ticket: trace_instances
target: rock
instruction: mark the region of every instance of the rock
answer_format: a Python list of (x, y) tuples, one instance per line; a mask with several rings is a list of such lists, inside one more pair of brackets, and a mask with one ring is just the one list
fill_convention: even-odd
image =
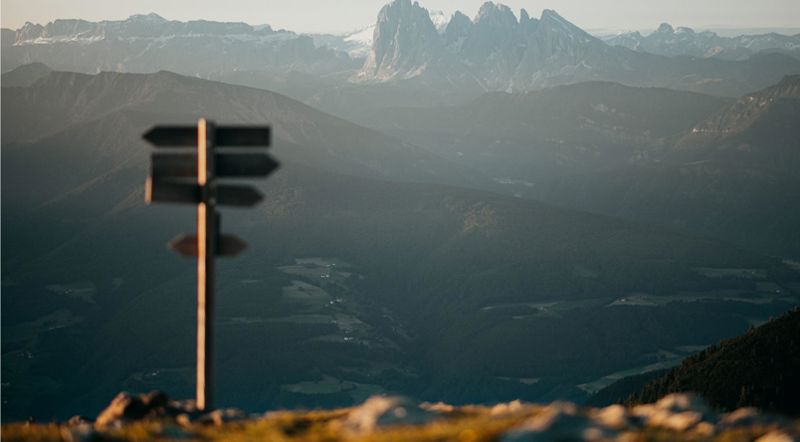
[(180, 414), (186, 414), (191, 418), (200, 416), (192, 402), (182, 402), (170, 401), (165, 393), (157, 391), (144, 394), (135, 395), (125, 392), (119, 393), (112, 401), (98, 416), (94, 424), (96, 428), (117, 427), (129, 422), (145, 419), (160, 418), (174, 418)]
[[(242, 420), (247, 418), (246, 414), (240, 410), (230, 408), (226, 409), (214, 410), (208, 413), (206, 413), (198, 417), (194, 422), (201, 424), (212, 424), (216, 426), (221, 426), (225, 423)], [(182, 416), (186, 416), (184, 413)]]
[(574, 404), (556, 402), (542, 409), (540, 413), (505, 434), (502, 438), (503, 442), (552, 441), (571, 441), (575, 440), (588, 441), (605, 441), (614, 439), (617, 433), (610, 429), (597, 426), (589, 418), (579, 415)]
[(67, 423), (68, 426), (72, 427), (80, 425), (89, 424), (93, 423), (93, 419), (78, 415), (75, 415), (68, 420)]
[(60, 431), (61, 439), (67, 442), (86, 442), (96, 440), (96, 435), (92, 426), (88, 423), (73, 424), (75, 425), (61, 426)]
[(422, 424), (432, 419), (437, 414), (423, 409), (408, 398), (393, 396), (373, 396), (359, 406), (355, 408), (347, 415), (344, 425), (349, 431), (357, 433), (368, 433), (378, 428), (391, 425), (401, 425)]
[(639, 423), (639, 419), (633, 419), (628, 413), (627, 409), (621, 405), (616, 404), (594, 411), (591, 415), (595, 423), (607, 428), (619, 430), (625, 428), (629, 428)]
[(443, 414), (452, 413), (457, 409), (454, 406), (440, 401), (436, 403), (424, 403), (419, 406), (425, 410)]
[(515, 400), (510, 402), (497, 404), (491, 408), (490, 413), (492, 416), (496, 416), (512, 414), (520, 411), (524, 408), (522, 404), (519, 400)]
[(698, 395), (687, 393), (676, 393), (667, 395), (655, 403), (655, 406), (663, 410), (667, 410), (672, 412), (689, 411), (694, 411), (705, 414), (709, 413), (709, 408), (705, 403)]
[(720, 426), (723, 428), (734, 428), (756, 426), (764, 426), (776, 423), (784, 424), (785, 423), (783, 419), (760, 413), (757, 409), (748, 407), (749, 408), (741, 408), (722, 416), (720, 420)]
[(176, 423), (182, 427), (187, 427), (191, 426), (192, 423), (190, 415), (186, 413), (182, 413), (178, 415), (177, 415), (175, 419)]
[(756, 440), (756, 442), (795, 442), (799, 440), (783, 432), (777, 431), (773, 431), (761, 437)]
[(134, 396), (126, 392), (121, 392), (114, 398), (107, 408), (102, 411), (98, 416), (95, 423), (97, 427), (107, 427), (124, 421), (135, 420), (143, 418), (148, 410), (144, 404), (144, 400), (140, 397)]
[(199, 411), (193, 401), (172, 401), (162, 392), (155, 391), (150, 393), (139, 395), (132, 395), (126, 392), (118, 394), (107, 408), (100, 413), (95, 422), (96, 429), (116, 428), (133, 421), (149, 419), (171, 419), (178, 425), (185, 428), (194, 424), (211, 425), (219, 426), (225, 423), (246, 419), (247, 415), (240, 410), (231, 408), (215, 410), (204, 412)]
[[(659, 427), (681, 432), (690, 430), (702, 422), (713, 420), (713, 416), (706, 404), (697, 395), (681, 393), (666, 396), (654, 404), (634, 406), (633, 414), (642, 419), (647, 426)], [(709, 427), (704, 425), (697, 428), (699, 432), (708, 433)]]

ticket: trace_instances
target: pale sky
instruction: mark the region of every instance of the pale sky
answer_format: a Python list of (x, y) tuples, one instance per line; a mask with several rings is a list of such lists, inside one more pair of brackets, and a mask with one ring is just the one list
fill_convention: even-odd
[[(57, 18), (79, 18), (95, 21), (106, 19), (119, 20), (134, 14), (154, 12), (168, 19), (176, 20), (205, 19), (219, 21), (240, 21), (252, 24), (266, 24), (299, 32), (346, 32), (363, 27), (374, 22), (379, 10), (389, 0), (224, 0), (216, 1), (178, 0), (3, 0), (0, 4), (0, 19), (3, 27), (18, 28), (28, 21), (44, 24)], [(554, 9), (566, 18), (584, 29), (654, 29), (660, 22), (668, 22), (674, 25), (698, 28), (800, 28), (800, 0), (533, 0), (501, 0), (517, 13), (520, 8), (526, 8), (531, 16), (538, 16), (543, 8)], [(484, 0), (424, 0), (419, 3), (428, 10), (441, 10), (449, 15), (458, 9), (472, 18)]]

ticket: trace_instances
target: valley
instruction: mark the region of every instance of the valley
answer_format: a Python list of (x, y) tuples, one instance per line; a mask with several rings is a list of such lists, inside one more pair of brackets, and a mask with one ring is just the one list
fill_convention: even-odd
[(448, 19), (407, 0), (395, 0), (379, 11), (370, 47), (338, 36), (308, 35), (239, 23), (167, 20), (155, 14), (97, 22), (64, 20), (3, 31), (2, 72), (2, 409), (4, 421), (66, 419), (75, 414), (93, 416), (119, 391), (165, 390), (178, 399), (194, 394), (194, 269), (191, 261), (170, 254), (164, 243), (194, 228), (194, 212), (188, 207), (147, 206), (143, 200), (150, 153), (140, 135), (155, 124), (192, 124), (201, 116), (226, 124), (271, 124), (279, 170), (257, 186), (265, 201), (251, 210), (225, 209), (222, 231), (239, 234), (250, 245), (244, 255), (218, 262), (216, 337), (219, 405), (251, 411), (350, 407), (378, 394), (399, 394), (421, 402), (457, 404), (566, 400), (581, 403), (630, 376), (654, 376), (715, 343), (745, 333), (800, 304), (800, 183), (795, 172), (800, 164), (800, 64), (792, 38), (758, 38), (758, 45), (711, 35), (693, 36), (727, 46), (720, 54), (686, 55), (676, 39), (631, 45), (632, 34), (613, 41), (592, 36), (550, 9), (536, 18), (490, 1), (472, 19), (459, 12)]

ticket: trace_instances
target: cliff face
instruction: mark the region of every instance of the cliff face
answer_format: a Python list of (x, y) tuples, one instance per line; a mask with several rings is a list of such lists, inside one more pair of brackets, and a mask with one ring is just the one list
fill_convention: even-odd
[(441, 46), (440, 37), (427, 11), (416, 2), (412, 3), (408, 0), (397, 0), (381, 8), (374, 32), (372, 48), (360, 75), (367, 79), (383, 81), (385, 80), (409, 78), (419, 75), (437, 60)]

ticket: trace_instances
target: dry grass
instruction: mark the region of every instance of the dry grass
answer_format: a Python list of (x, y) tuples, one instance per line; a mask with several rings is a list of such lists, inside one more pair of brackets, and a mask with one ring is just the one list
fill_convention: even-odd
[[(291, 441), (330, 442), (344, 441), (349, 442), (437, 441), (480, 442), (499, 440), (502, 434), (536, 415), (542, 408), (537, 406), (526, 406), (519, 410), (494, 414), (489, 407), (460, 407), (443, 414), (441, 418), (419, 425), (402, 425), (386, 427), (367, 434), (352, 433), (345, 424), (348, 409), (302, 412), (274, 412), (259, 418), (225, 424), (221, 426), (197, 424), (182, 426), (173, 421), (154, 421), (133, 423), (120, 428), (87, 433), (91, 427), (73, 427), (57, 424), (8, 424), (2, 426), (2, 441), (74, 441), (81, 440), (104, 441), (167, 441), (171, 440), (194, 441), (256, 441), (287, 442)], [(737, 428), (712, 435), (692, 433), (681, 433), (655, 428), (636, 429), (623, 434), (623, 440), (630, 442), (690, 441), (737, 442), (752, 441), (774, 429), (767, 427)], [(799, 434), (800, 422), (796, 422), (784, 429)]]

